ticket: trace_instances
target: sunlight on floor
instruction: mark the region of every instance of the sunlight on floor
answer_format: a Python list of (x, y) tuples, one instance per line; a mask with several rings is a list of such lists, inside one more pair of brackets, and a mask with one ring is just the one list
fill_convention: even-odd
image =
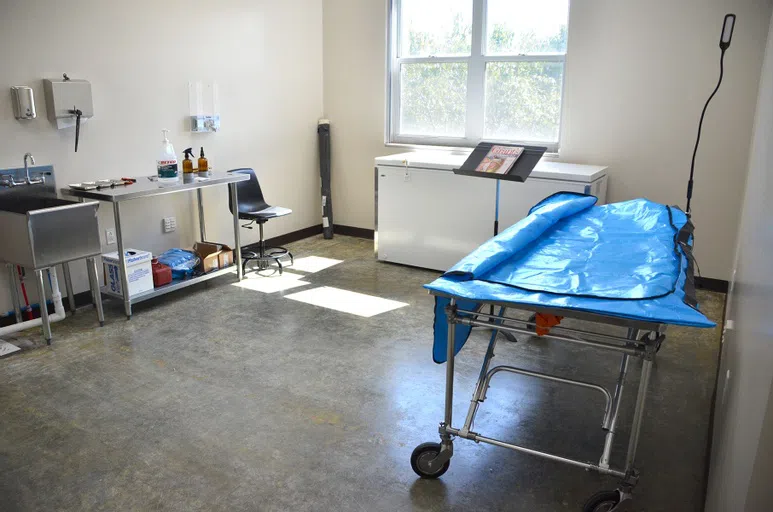
[(246, 274), (244, 280), (232, 285), (251, 290), (266, 293), (272, 293), (292, 289), (312, 284), (301, 280), (304, 276), (298, 274), (294, 274), (290, 272), (285, 272), (280, 276), (278, 273), (270, 276), (264, 276), (254, 272)]
[(287, 295), (286, 298), (363, 317), (370, 317), (409, 305), (405, 303), (331, 287), (320, 287)]
[(311, 273), (319, 272), (326, 269), (343, 262), (343, 260), (334, 259), (315, 256), (307, 256), (309, 257), (295, 258), (292, 268), (295, 270)]

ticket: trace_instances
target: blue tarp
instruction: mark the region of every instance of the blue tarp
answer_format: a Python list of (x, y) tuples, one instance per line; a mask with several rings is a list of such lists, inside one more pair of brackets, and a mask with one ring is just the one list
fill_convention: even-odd
[[(433, 293), (456, 297), (462, 309), (475, 309), (482, 302), (490, 301), (537, 306), (546, 311), (556, 308), (652, 322), (710, 328), (715, 325), (694, 307), (694, 298), (684, 294), (692, 286), (692, 267), (689, 254), (692, 241), (691, 225), (683, 211), (643, 199), (597, 206), (595, 197), (570, 193), (560, 193), (546, 199), (533, 208), (528, 216), (482, 245), (427, 287)], [(445, 362), (447, 326), (444, 308), (449, 302), (448, 297), (436, 298), (434, 358), (436, 362)], [(457, 325), (456, 351), (461, 348), (469, 335), (470, 328)]]

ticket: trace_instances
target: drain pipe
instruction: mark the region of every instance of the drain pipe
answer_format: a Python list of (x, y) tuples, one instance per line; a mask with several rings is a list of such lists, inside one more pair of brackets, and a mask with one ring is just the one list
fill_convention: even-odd
[[(55, 268), (48, 269), (52, 291), (52, 301), (54, 305), (55, 314), (49, 315), (49, 322), (52, 323), (65, 319), (66, 315), (62, 300), (62, 295), (60, 291)], [(11, 325), (6, 327), (0, 328), (0, 336), (6, 335), (42, 325), (42, 318), (37, 318), (29, 320)], [(40, 298), (41, 307), (47, 307), (45, 296)]]
[(25, 279), (23, 274), (22, 267), (17, 265), (16, 267), (18, 274), (18, 278), (20, 287), (22, 291), (26, 308), (25, 310), (28, 321), (34, 319), (28, 296), (25, 283)]

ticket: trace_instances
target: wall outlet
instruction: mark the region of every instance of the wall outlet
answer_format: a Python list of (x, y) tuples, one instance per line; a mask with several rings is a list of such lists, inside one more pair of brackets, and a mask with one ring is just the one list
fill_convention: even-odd
[(164, 233), (170, 233), (175, 231), (176, 229), (176, 218), (174, 217), (167, 217), (163, 219), (163, 229)]
[(107, 245), (111, 245), (116, 243), (116, 236), (114, 228), (110, 228), (105, 230), (105, 237), (106, 243)]

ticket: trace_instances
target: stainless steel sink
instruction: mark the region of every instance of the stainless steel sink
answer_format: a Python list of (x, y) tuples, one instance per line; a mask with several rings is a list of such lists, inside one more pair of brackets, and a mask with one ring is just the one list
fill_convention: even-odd
[[(17, 332), (38, 325), (42, 326), (45, 340), (50, 344), (52, 337), (50, 324), (65, 318), (66, 314), (63, 305), (55, 266), (61, 263), (71, 312), (75, 313), (75, 303), (71, 276), (69, 270), (69, 262), (85, 258), (91, 291), (100, 325), (104, 322), (96, 261), (95, 257), (101, 253), (97, 214), (99, 203), (95, 202), (84, 203), (57, 198), (53, 166), (28, 167), (34, 160), (30, 154), (25, 154), (23, 168), (0, 169), (0, 262), (5, 262), (9, 273), (16, 323), (0, 329), (0, 333)], [(41, 306), (46, 303), (46, 288), (44, 274), (48, 273), (54, 314), (51, 318), (47, 307), (39, 307), (40, 318), (23, 321), (18, 293), (20, 286), (16, 264), (35, 273), (34, 280)]]
[(0, 203), (0, 261), (17, 264), (30, 269), (40, 269), (71, 261), (95, 256), (101, 253), (97, 214), (99, 203), (93, 202), (83, 203), (50, 197), (41, 197), (17, 195), (10, 196), (5, 195)]

